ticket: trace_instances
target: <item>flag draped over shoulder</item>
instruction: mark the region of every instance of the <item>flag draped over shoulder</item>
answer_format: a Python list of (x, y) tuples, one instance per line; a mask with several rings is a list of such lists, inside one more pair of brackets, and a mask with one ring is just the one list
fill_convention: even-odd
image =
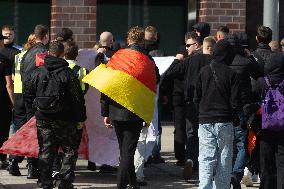
[(96, 88), (100, 91), (130, 111), (134, 113), (144, 120), (145, 122), (150, 123), (152, 119), (153, 115), (154, 107), (154, 102), (156, 90), (156, 74), (155, 65), (153, 61), (147, 56), (140, 52), (130, 49), (123, 49), (116, 52), (109, 61), (106, 65), (102, 64), (97, 67), (84, 78), (83, 77), (83, 82), (87, 83), (92, 86)]

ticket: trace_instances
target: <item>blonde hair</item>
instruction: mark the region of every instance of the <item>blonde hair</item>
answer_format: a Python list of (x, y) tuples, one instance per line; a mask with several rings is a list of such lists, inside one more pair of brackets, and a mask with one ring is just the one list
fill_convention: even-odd
[(211, 43), (212, 45), (216, 44), (216, 41), (213, 36), (207, 36), (209, 37), (205, 37), (203, 41), (204, 44), (204, 42)]
[(34, 33), (31, 33), (28, 38), (26, 42), (23, 46), (24, 51), (25, 50), (28, 50), (36, 44), (36, 38)]
[(145, 32), (143, 28), (138, 26), (133, 26), (135, 27), (130, 28), (128, 32), (127, 33), (127, 41), (128, 45), (130, 43), (145, 44), (144, 43)]

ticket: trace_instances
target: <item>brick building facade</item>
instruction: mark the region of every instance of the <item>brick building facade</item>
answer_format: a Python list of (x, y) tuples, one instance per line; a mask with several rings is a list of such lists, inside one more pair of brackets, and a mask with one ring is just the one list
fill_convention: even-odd
[(63, 27), (67, 27), (71, 29), (74, 33), (74, 37), (79, 47), (84, 48), (89, 48), (93, 47), (96, 40), (96, 12), (97, 0), (52, 0), (51, 9), (51, 38), (53, 39), (58, 31)]

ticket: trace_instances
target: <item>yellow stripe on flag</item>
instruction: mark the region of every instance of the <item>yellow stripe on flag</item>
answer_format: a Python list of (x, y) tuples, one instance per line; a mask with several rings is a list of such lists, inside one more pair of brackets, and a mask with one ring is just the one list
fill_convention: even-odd
[(154, 110), (154, 105), (155, 93), (133, 77), (124, 72), (112, 69), (103, 64), (102, 64), (92, 71), (85, 77), (84, 77), (82, 81), (96, 88), (100, 91), (121, 105), (137, 115), (141, 118), (147, 123), (150, 123), (152, 119)]

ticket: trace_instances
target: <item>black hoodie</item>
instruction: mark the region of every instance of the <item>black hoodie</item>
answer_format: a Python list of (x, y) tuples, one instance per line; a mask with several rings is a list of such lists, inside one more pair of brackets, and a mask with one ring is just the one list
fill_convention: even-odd
[[(61, 120), (66, 121), (81, 122), (85, 121), (86, 117), (86, 111), (84, 98), (83, 93), (80, 86), (80, 82), (73, 72), (68, 66), (69, 64), (63, 59), (48, 55), (44, 60), (44, 65), (34, 70), (27, 79), (27, 82), (25, 82), (23, 90), (24, 91), (24, 95), (26, 102), (26, 106), (28, 118), (30, 118), (35, 114), (37, 120)], [(58, 79), (63, 83), (64, 89), (64, 106), (62, 111), (57, 113), (51, 114), (46, 114), (34, 109), (33, 108), (33, 103), (40, 89), (38, 86), (42, 84), (40, 78), (45, 74), (49, 72), (61, 69), (63, 70), (57, 73)]]
[(241, 104), (238, 75), (227, 65), (231, 64), (234, 57), (234, 53), (230, 43), (224, 40), (220, 40), (216, 45), (213, 52), (214, 59), (211, 63), (216, 73), (218, 80), (220, 88), (217, 85), (215, 80), (211, 69), (209, 65), (202, 68), (199, 75), (196, 86), (196, 92), (194, 98), (194, 102), (199, 108), (199, 121), (201, 124), (208, 123), (218, 123), (233, 122), (233, 114), (240, 110)]

